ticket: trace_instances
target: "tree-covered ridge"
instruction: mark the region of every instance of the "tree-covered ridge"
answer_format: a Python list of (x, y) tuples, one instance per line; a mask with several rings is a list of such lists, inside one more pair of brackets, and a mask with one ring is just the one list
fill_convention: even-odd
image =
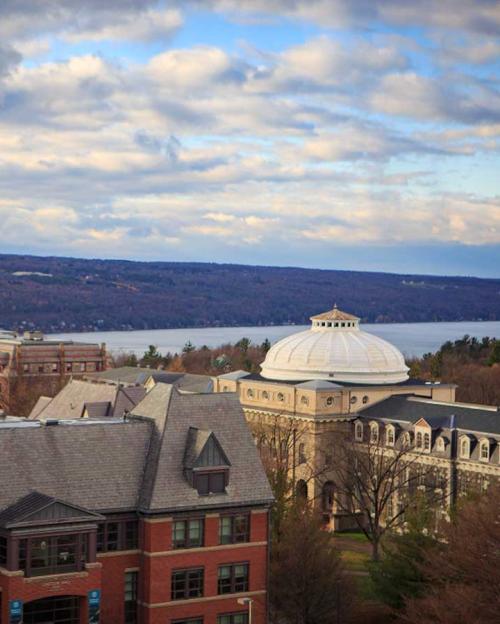
[(500, 320), (500, 280), (462, 277), (419, 276), (363, 272), (200, 263), (150, 262), (0, 255), (0, 326), (7, 329), (38, 328), (47, 332), (103, 330), (178, 328), (183, 327), (306, 324), (311, 315), (331, 308), (335, 302), (341, 307), (361, 317), (364, 322), (394, 322)]

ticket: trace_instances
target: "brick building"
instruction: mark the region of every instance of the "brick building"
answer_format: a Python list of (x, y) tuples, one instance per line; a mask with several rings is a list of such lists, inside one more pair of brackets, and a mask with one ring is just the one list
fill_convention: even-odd
[(70, 341), (46, 340), (41, 332), (26, 332), (20, 336), (14, 332), (0, 332), (0, 408), (19, 415), (27, 415), (38, 397), (42, 395), (52, 396), (60, 390), (71, 376), (78, 378), (90, 373), (102, 371), (106, 368), (107, 358), (105, 344), (82, 343)]
[(77, 421), (0, 421), (0, 587), (2, 624), (50, 622), (54, 624), (81, 624), (89, 622), (104, 624), (158, 624), (168, 622), (196, 624), (246, 624), (251, 607), (253, 624), (262, 624), (266, 621), (268, 552), (268, 515), (272, 495), (236, 395), (206, 394), (182, 394), (171, 385), (157, 384), (125, 419), (81, 419)]

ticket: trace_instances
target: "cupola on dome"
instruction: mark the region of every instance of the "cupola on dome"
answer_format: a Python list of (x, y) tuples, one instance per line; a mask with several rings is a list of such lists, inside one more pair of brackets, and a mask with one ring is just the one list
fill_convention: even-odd
[(288, 381), (323, 379), (340, 382), (372, 385), (400, 383), (408, 379), (408, 368), (400, 351), (388, 342), (359, 328), (360, 318), (339, 310), (336, 306), (330, 311), (311, 317), (312, 324), (310, 329), (287, 337), (274, 344), (268, 352), (262, 366), (262, 377), (269, 379)]

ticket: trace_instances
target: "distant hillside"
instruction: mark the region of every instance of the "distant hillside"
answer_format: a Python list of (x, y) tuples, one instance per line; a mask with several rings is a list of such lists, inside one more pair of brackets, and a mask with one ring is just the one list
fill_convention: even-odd
[(500, 320), (500, 279), (438, 277), (343, 271), (195, 263), (145, 262), (0, 255), (0, 326), (7, 329), (38, 328), (47, 332), (165, 328), (306, 323), (310, 315), (330, 309), (335, 302), (342, 308), (358, 315), (366, 322), (405, 322), (428, 321)]

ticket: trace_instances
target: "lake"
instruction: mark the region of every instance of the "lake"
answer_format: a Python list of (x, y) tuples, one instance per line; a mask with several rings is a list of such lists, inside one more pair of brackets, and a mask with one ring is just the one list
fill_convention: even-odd
[[(66, 333), (49, 336), (54, 339), (97, 342), (105, 342), (109, 351), (116, 352), (132, 352), (139, 356), (151, 345), (155, 345), (162, 354), (180, 352), (188, 340), (198, 347), (204, 346), (215, 347), (228, 342), (234, 343), (243, 337), (249, 338), (253, 343), (260, 344), (267, 338), (273, 343), (282, 338), (308, 328), (310, 326), (286, 326), (194, 328), (76, 333)], [(363, 324), (361, 328), (380, 337), (398, 347), (406, 356), (420, 356), (427, 352), (436, 351), (444, 341), (459, 339), (466, 334), (480, 338), (485, 336), (500, 338), (500, 320), (489, 322), (451, 322), (429, 323), (379, 324)]]

